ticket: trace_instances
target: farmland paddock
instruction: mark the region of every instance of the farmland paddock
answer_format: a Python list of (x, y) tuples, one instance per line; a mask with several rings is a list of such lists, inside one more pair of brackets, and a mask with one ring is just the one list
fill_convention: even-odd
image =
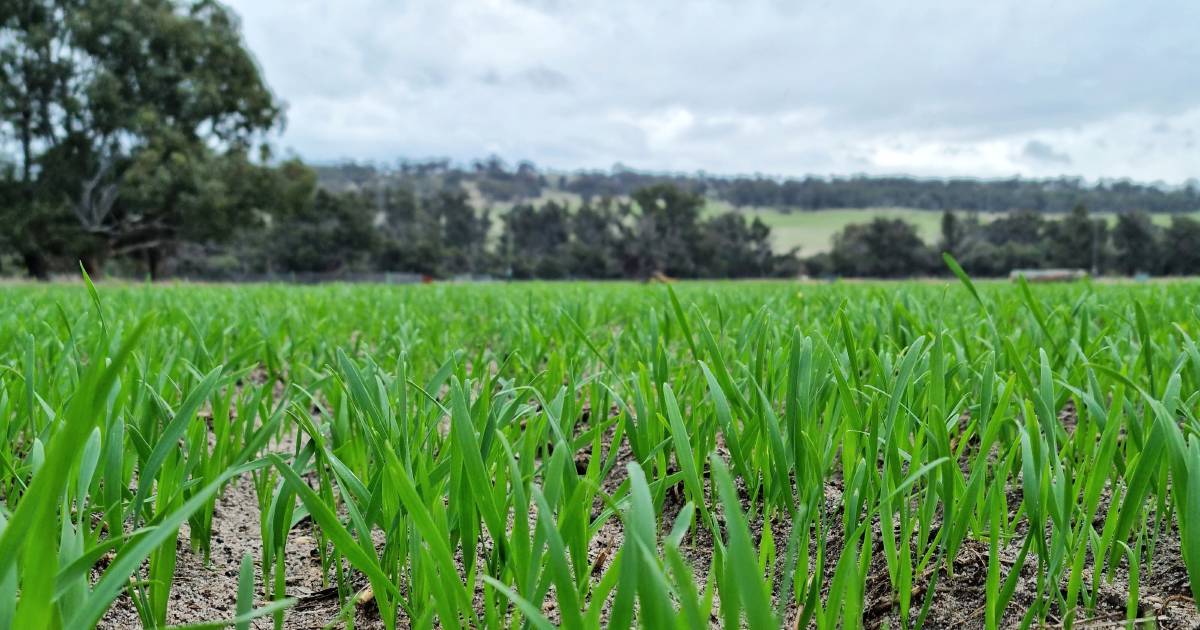
[(810, 284), (763, 282), (247, 285), (11, 285), (0, 288), (0, 500), (0, 627), (154, 627), (205, 622), (257, 628), (357, 627), (855, 627), (1195, 627), (1200, 583), (1200, 452), (1197, 284), (1193, 281), (1135, 284), (973, 282), (964, 275), (952, 281)]

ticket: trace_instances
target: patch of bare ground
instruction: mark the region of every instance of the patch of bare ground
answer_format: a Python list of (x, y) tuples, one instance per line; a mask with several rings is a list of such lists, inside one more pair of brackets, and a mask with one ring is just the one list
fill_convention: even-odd
[[(985, 626), (988, 549), (987, 543), (966, 539), (953, 563), (953, 576), (943, 572), (938, 576), (924, 628), (981, 628)], [(1177, 535), (1172, 532), (1149, 566), (1144, 566), (1140, 586), (1136, 627), (1156, 627), (1166, 629), (1191, 629), (1200, 627), (1200, 615), (1190, 597), (1186, 575), (1179, 552)], [(1126, 627), (1126, 602), (1129, 590), (1128, 570), (1123, 566), (1117, 568), (1111, 581), (1101, 576), (1094, 610), (1075, 610), (1074, 627)], [(902, 627), (883, 557), (877, 556), (872, 563), (867, 582), (867, 606), (864, 622), (868, 628)], [(1018, 575), (1015, 592), (1000, 623), (1001, 627), (1017, 627), (1038, 595), (1036, 558), (1030, 554)], [(918, 614), (932, 580), (932, 573), (917, 577), (912, 592), (913, 618)], [(1000, 549), (1001, 580), (1007, 580), (1019, 552), (1020, 544), (1010, 543)], [(1048, 627), (1063, 627), (1065, 612), (1051, 605), (1046, 621)], [(1094, 572), (1090, 557), (1083, 573), (1084, 588), (1090, 590), (1094, 585)], [(1066, 593), (1066, 577), (1059, 587)]]
[[(987, 543), (967, 536), (952, 563), (953, 572), (939, 571), (935, 582), (932, 570), (914, 577), (911, 615), (917, 616), (931, 583), (934, 589), (924, 628), (981, 628), (985, 626), (986, 594), (989, 548)], [(1192, 600), (1177, 529), (1172, 524), (1163, 531), (1151, 562), (1141, 567), (1136, 626), (1176, 630), (1200, 628), (1200, 613)], [(1104, 575), (1096, 576), (1095, 560), (1088, 551), (1083, 571), (1083, 590), (1096, 593), (1095, 609), (1074, 611), (1074, 628), (1130, 627), (1125, 622), (1129, 583), (1128, 565), (1123, 561), (1113, 568), (1111, 577)], [(877, 550), (867, 576), (864, 621), (867, 628), (903, 627), (883, 554)], [(1039, 594), (1036, 554), (1030, 551), (1019, 573), (1013, 595), (1000, 622), (1001, 627), (1017, 627)], [(998, 553), (1002, 583), (1008, 579), (1028, 530), (1028, 521), (1021, 520), (1014, 537), (1000, 546)], [(1079, 422), (1078, 413), (1073, 400), (1068, 400), (1057, 416), (1067, 433), (1074, 433)], [(1009, 485), (1006, 492), (1008, 519), (1012, 519), (1020, 508), (1022, 497), (1020, 486)], [(1093, 525), (1099, 531), (1111, 506), (1112, 493), (1106, 488), (1102, 494)], [(1067, 613), (1051, 605), (1046, 621), (1049, 627), (1062, 627)], [(975, 455), (966, 452), (958, 462), (965, 475), (970, 475)], [(838, 523), (831, 532), (832, 544), (840, 549), (842, 533)], [(1065, 597), (1068, 576), (1064, 576), (1059, 586)], [(941, 513), (939, 508), (933, 527), (941, 528)], [(873, 525), (877, 541), (881, 532), (877, 518)], [(996, 461), (994, 445), (988, 461)], [(964, 411), (962, 424), (968, 420)]]
[[(264, 605), (260, 563), (261, 543), (258, 501), (251, 477), (244, 475), (233, 480), (215, 504), (210, 558), (206, 565), (200, 552), (193, 550), (188, 542), (188, 526), (184, 524), (177, 539), (177, 566), (167, 611), (168, 625), (227, 619), (236, 616), (237, 588), (241, 559), (248, 552), (255, 562), (256, 606)], [(321, 588), (321, 573), (316, 540), (309, 525), (301, 524), (290, 533), (288, 543), (289, 555), (285, 562), (289, 595), (304, 596)], [(97, 625), (102, 629), (138, 628), (142, 626), (130, 595), (122, 593)], [(294, 436), (286, 436), (270, 447), (273, 451), (290, 454), (294, 448)], [(269, 619), (256, 621), (254, 628), (268, 628), (273, 625)], [(296, 625), (291, 627), (301, 628), (310, 626)]]

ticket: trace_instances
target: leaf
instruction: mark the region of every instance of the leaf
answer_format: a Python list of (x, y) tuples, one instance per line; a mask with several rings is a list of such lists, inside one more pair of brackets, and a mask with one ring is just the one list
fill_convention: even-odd
[(974, 284), (969, 277), (956, 260), (949, 252), (943, 252), (942, 257), (945, 263), (965, 287), (980, 306), (984, 306), (983, 302)]
[(726, 557), (739, 585), (738, 591), (750, 630), (765, 630), (778, 628), (778, 623), (773, 614), (769, 597), (762, 576), (758, 574), (755, 551), (751, 542), (749, 528), (728, 470), (715, 453), (710, 456), (710, 468), (724, 511), (729, 553)]
[(482, 579), (488, 584), (499, 591), (519, 608), (526, 618), (533, 626), (542, 630), (555, 630), (555, 626), (548, 620), (538, 607), (523, 598), (505, 584), (488, 575), (482, 575)]
[(213, 370), (189, 393), (159, 437), (149, 458), (139, 469), (139, 478), (138, 489), (129, 511), (136, 517), (157, 479), (159, 470), (170, 454), (178, 449), (178, 442), (183, 437), (196, 413), (217, 387), (224, 367), (218, 367)]
[(238, 616), (227, 620), (170, 626), (167, 630), (214, 630), (234, 626), (239, 629), (248, 628), (250, 623), (256, 619), (266, 617), (283, 611), (295, 605), (298, 600), (291, 598), (286, 598), (281, 600), (273, 601), (259, 608), (243, 613), (239, 612)]
[(254, 601), (254, 569), (253, 556), (248, 552), (243, 555), (240, 568), (237, 600), (236, 604), (237, 620), (245, 619), (236, 623), (236, 630), (250, 630), (250, 619), (246, 617), (252, 612)]

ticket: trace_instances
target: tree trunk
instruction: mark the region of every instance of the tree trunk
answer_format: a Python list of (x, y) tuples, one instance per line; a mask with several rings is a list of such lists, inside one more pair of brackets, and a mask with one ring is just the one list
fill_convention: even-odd
[[(24, 202), (24, 211), (28, 213), (34, 212), (33, 176), (32, 172), (33, 112), (27, 99), (21, 112), (19, 130), (22, 159), (21, 181), (22, 195)], [(50, 277), (49, 266), (44, 253), (35, 247), (21, 250), (23, 262), (29, 276), (39, 281), (48, 281)]]
[(103, 277), (104, 256), (94, 253), (85, 254), (81, 259), (81, 263), (84, 269), (91, 278), (98, 279)]
[(157, 247), (150, 247), (145, 250), (145, 260), (149, 279), (153, 282), (160, 278), (161, 254)]
[(36, 250), (26, 250), (21, 253), (23, 262), (30, 277), (42, 281), (49, 281), (49, 268), (46, 260), (43, 254)]
[(22, 180), (23, 190), (27, 202), (32, 200), (32, 145), (33, 141), (32, 128), (33, 123), (31, 108), (26, 104), (22, 111), (20, 129), (20, 139), (22, 154)]

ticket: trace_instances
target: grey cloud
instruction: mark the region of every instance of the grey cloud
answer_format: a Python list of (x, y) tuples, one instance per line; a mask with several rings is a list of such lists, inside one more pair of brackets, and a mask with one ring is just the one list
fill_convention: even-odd
[(705, 121), (690, 128), (685, 134), (688, 139), (699, 141), (720, 141), (728, 139), (737, 135), (741, 129), (740, 125), (733, 121), (725, 120), (716, 120), (714, 121)]
[(1066, 165), (1072, 162), (1070, 155), (1055, 150), (1050, 144), (1037, 140), (1029, 140), (1022, 149), (1022, 156), (1033, 161), (1052, 163)]
[(488, 69), (480, 75), (479, 79), (482, 83), (493, 86), (501, 85), (502, 80), (498, 72), (493, 69)]
[(555, 92), (568, 90), (571, 85), (570, 79), (564, 74), (551, 68), (542, 65), (538, 65), (505, 75), (493, 67), (484, 71), (479, 77), (479, 82), (495, 88), (522, 87), (543, 92)]
[(570, 86), (571, 82), (569, 78), (564, 74), (546, 66), (538, 66), (522, 71), (517, 75), (521, 81), (537, 89), (547, 91), (558, 91), (566, 89)]
[[(1035, 5), (1012, 0), (950, 5), (933, 0), (788, 3), (773, 0), (649, 3), (638, 0), (410, 0), (230, 0), (270, 83), (290, 105), (288, 132), (280, 143), (313, 160), (352, 156), (384, 160), (416, 153), (470, 160), (497, 146), (509, 161), (525, 158), (560, 168), (601, 167), (620, 161), (651, 169), (703, 168), (712, 172), (826, 173), (850, 171), (937, 174), (966, 170), (982, 176), (1025, 174), (1184, 178), (1196, 170), (1184, 150), (1187, 135), (1200, 129), (1200, 82), (1179, 80), (1200, 67), (1200, 53), (1190, 25), (1200, 23), (1200, 2), (1161, 0), (1152, 11), (1120, 0), (1081, 0)], [(1133, 151), (1153, 133), (1157, 149), (1133, 159)], [(1113, 137), (1101, 152), (1084, 148)], [(686, 125), (670, 114), (687, 111)], [(795, 111), (822, 114), (791, 118)]]

